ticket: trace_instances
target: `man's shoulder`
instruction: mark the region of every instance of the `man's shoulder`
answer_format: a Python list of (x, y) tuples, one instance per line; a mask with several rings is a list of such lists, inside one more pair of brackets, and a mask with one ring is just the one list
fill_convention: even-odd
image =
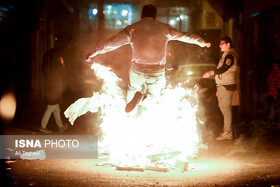
[(226, 54), (228, 55), (231, 55), (235, 57), (238, 57), (238, 54), (234, 48), (232, 48), (228, 51), (227, 52)]
[(171, 27), (169, 24), (161, 22), (162, 21), (156, 20), (155, 19), (155, 23), (164, 27)]
[(141, 20), (136, 22), (132, 24), (127, 26), (127, 27), (131, 27), (144, 24), (153, 24), (165, 26), (170, 27), (169, 25), (158, 20), (152, 19), (143, 19)]
[(124, 31), (129, 34), (133, 33), (136, 30), (141, 31), (145, 31), (145, 30), (150, 32), (152, 29), (154, 33), (155, 32), (163, 32), (161, 31), (168, 33), (172, 30), (172, 27), (165, 23), (161, 22), (157, 20), (151, 19), (143, 19), (128, 26), (124, 28)]
[(233, 61), (234, 57), (233, 54), (228, 53), (228, 54), (225, 55), (225, 58), (228, 59), (232, 59)]

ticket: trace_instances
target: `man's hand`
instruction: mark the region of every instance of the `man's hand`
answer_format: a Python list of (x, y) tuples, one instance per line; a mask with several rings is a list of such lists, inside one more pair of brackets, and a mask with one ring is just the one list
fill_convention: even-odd
[(203, 46), (208, 48), (211, 47), (211, 43), (205, 43), (205, 46)]
[(211, 74), (210, 72), (206, 72), (203, 74), (203, 78), (208, 78), (212, 75)]
[(86, 62), (91, 62), (91, 58), (92, 58), (98, 55), (99, 54), (97, 50), (96, 52), (88, 54), (86, 57)]
[(88, 54), (86, 57), (86, 62), (91, 62), (91, 57), (92, 59), (91, 55), (93, 54)]

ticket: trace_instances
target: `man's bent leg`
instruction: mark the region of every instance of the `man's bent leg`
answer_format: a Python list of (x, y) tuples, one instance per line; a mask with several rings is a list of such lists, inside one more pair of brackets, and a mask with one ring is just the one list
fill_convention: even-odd
[(138, 72), (136, 71), (131, 69), (129, 73), (129, 84), (127, 94), (127, 103), (131, 101), (137, 91), (142, 91), (142, 88), (145, 82), (145, 78), (143, 74), (144, 73)]
[(161, 92), (164, 88), (166, 84), (165, 73), (163, 72), (164, 73), (160, 73), (159, 76), (155, 77), (150, 77), (147, 81), (147, 99), (152, 101), (152, 100), (156, 102), (159, 99)]
[(142, 73), (131, 69), (129, 75), (129, 81), (130, 79), (127, 95), (127, 104), (125, 110), (126, 112), (130, 112), (135, 109), (138, 104), (138, 103), (142, 101), (144, 95), (143, 94), (141, 91), (143, 86), (145, 82), (145, 75)]

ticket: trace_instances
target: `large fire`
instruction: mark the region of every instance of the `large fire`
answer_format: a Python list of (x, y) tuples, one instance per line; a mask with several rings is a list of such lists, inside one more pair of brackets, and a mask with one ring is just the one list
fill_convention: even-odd
[(196, 155), (201, 145), (197, 130), (197, 119), (196, 115), (197, 107), (197, 95), (195, 89), (186, 89), (179, 85), (175, 87), (168, 85), (163, 93), (157, 101), (152, 102), (147, 99), (139, 108), (138, 113), (134, 115), (125, 113), (125, 98), (123, 90), (118, 85), (120, 79), (113, 73), (111, 69), (102, 65), (94, 63), (92, 67), (96, 76), (104, 81), (101, 91), (93, 93), (93, 96), (89, 98), (81, 98), (71, 105), (64, 113), (72, 125), (78, 117), (88, 112), (100, 112), (100, 117), (102, 122), (99, 126), (99, 152), (108, 153), (110, 158), (108, 162), (118, 166), (140, 167), (149, 166), (165, 167), (174, 168), (177, 162), (187, 162), (187, 159)]

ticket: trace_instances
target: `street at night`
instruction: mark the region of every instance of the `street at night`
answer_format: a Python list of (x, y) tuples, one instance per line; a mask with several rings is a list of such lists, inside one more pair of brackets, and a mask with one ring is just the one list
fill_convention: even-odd
[[(12, 186), (274, 186), (280, 185), (280, 154), (279, 145), (280, 147), (279, 129), (267, 128), (255, 122), (252, 124), (240, 124), (239, 130), (240, 136), (233, 141), (224, 141), (220, 142), (215, 140), (209, 141), (208, 145), (208, 149), (202, 152), (195, 158), (189, 160), (188, 170), (183, 172), (179, 169), (169, 169), (165, 172), (147, 170), (141, 171), (120, 171), (112, 166), (98, 166), (98, 164), (105, 162), (108, 155), (100, 154), (98, 159), (57, 159), (35, 160), (3, 160), (3, 169), (7, 176), (6, 180)], [(22, 127), (8, 128), (5, 134), (23, 134), (38, 135), (43, 134), (35, 130), (29, 130), (35, 127), (29, 124)], [(66, 133), (53, 133), (62, 135), (69, 134), (76, 134), (81, 135), (86, 131), (80, 132), (71, 127)]]
[(270, 0), (125, 0), (5, 0), (0, 2), (0, 141), (1, 181), (3, 186), (164, 186), (191, 186), (195, 187), (214, 186), (249, 186), (280, 187), (280, 1)]

